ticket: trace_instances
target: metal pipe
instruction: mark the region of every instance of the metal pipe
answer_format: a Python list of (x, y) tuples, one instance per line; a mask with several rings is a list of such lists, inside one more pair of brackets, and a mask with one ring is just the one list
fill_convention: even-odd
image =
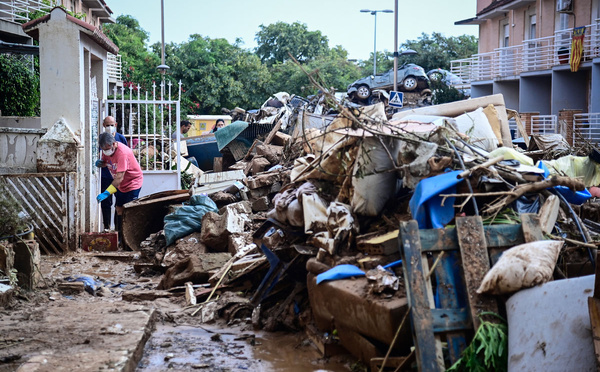
[(393, 83), (393, 90), (397, 92), (398, 90), (398, 80), (397, 76), (398, 64), (398, 0), (395, 0), (394, 17), (394, 62), (393, 67), (394, 71), (393, 76), (394, 74)]
[(377, 75), (376, 71), (376, 57), (377, 59), (376, 52), (376, 35), (377, 15), (377, 11), (372, 11), (374, 12), (370, 13), (374, 15), (374, 47), (373, 66), (373, 76), (375, 76)]

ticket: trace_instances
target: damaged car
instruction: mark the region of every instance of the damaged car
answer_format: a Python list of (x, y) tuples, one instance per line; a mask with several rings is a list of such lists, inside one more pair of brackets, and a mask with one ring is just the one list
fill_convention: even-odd
[[(372, 75), (358, 80), (350, 84), (347, 91), (349, 96), (359, 100), (367, 100), (371, 97), (373, 90), (380, 89), (389, 91), (393, 89), (394, 77), (394, 70), (392, 69), (383, 74), (375, 76)], [(415, 64), (410, 63), (402, 65), (397, 71), (397, 81), (399, 85), (399, 89), (403, 91), (410, 92), (417, 90), (429, 89), (429, 79), (423, 68)]]

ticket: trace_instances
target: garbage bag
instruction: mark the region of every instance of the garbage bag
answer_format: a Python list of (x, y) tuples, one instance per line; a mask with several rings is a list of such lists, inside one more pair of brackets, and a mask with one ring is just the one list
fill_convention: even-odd
[(563, 245), (563, 241), (543, 240), (522, 244), (514, 247), (504, 252), (498, 261), (485, 276), (480, 286), (477, 290), (477, 293), (497, 294), (506, 294), (515, 292), (523, 288), (528, 288), (536, 285), (545, 283), (551, 279), (560, 251)]
[(167, 215), (164, 219), (164, 232), (166, 240), (166, 245), (169, 246), (174, 243), (177, 239), (188, 235), (194, 232), (201, 230), (201, 222), (204, 215), (208, 212), (213, 212), (217, 213), (218, 209), (215, 203), (205, 194), (195, 195), (190, 197), (189, 205), (182, 206), (173, 213)]
[(518, 199), (514, 201), (514, 208), (519, 214), (528, 213), (537, 214), (541, 208), (541, 204), (539, 194), (537, 195), (533, 195), (529, 197), (523, 196), (519, 197)]

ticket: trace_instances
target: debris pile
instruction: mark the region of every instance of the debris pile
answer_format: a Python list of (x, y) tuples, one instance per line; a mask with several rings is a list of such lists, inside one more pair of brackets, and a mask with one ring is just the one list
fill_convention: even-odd
[[(165, 218), (164, 233), (166, 244), (154, 233), (138, 247), (152, 264), (166, 269), (160, 290), (190, 283), (210, 286), (196, 288), (190, 312), (206, 321), (223, 316), (230, 321), (249, 318), (256, 327), (268, 330), (307, 330), (314, 342), (326, 344), (332, 337), (320, 337), (336, 331), (336, 340), (363, 361), (386, 355), (388, 347), (397, 355), (408, 355), (413, 344), (409, 326), (401, 326), (403, 316), (409, 312), (407, 280), (401, 258), (403, 232), (398, 228), (413, 219), (420, 229), (452, 228), (463, 216), (480, 216), (483, 225), (521, 225), (523, 213), (538, 215), (540, 237), (554, 240), (542, 274), (529, 264), (524, 280), (533, 286), (555, 278), (572, 277), (594, 272), (600, 210), (589, 191), (600, 185), (600, 167), (596, 151), (590, 156), (574, 156), (568, 144), (556, 136), (534, 136), (526, 150), (513, 145), (508, 120), (519, 115), (506, 109), (501, 95), (403, 111), (389, 116), (383, 103), (365, 107), (339, 101), (328, 92), (309, 100), (278, 93), (257, 111), (234, 110), (229, 113), (248, 130), (268, 124), (271, 128), (240, 148), (234, 135), (218, 145), (231, 156), (223, 164), (223, 172), (201, 174), (193, 184), (190, 200)], [(505, 274), (500, 263), (493, 273), (497, 278), (486, 278), (482, 291), (506, 294), (506, 288), (494, 290), (490, 284)], [(533, 240), (523, 232), (504, 248)], [(487, 269), (478, 273), (480, 286)], [(430, 271), (440, 270), (435, 261)], [(513, 261), (522, 255), (513, 253)]]

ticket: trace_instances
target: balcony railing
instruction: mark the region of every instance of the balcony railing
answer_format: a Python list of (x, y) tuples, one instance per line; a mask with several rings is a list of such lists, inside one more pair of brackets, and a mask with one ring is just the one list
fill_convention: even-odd
[(121, 55), (115, 55), (111, 53), (108, 53), (107, 68), (108, 78), (109, 76), (109, 82), (114, 83), (122, 83), (122, 70)]
[[(451, 72), (459, 76), (466, 82), (500, 79), (521, 75), (521, 72), (547, 70), (559, 64), (568, 63), (572, 40), (572, 28), (555, 32), (555, 36), (526, 40), (520, 45), (496, 49), (492, 52), (476, 54), (469, 58), (451, 61)], [(586, 61), (600, 56), (600, 18), (594, 24), (586, 26), (586, 30), (583, 45), (583, 54), (582, 61)]]
[(6, 0), (4, 1), (0, 1), (0, 20), (15, 22), (19, 21), (26, 22), (30, 20), (30, 15), (35, 12), (41, 12), (46, 15), (53, 7), (58, 5), (60, 1), (54, 0), (50, 0), (46, 2), (39, 0)]
[(531, 118), (531, 134), (541, 134), (541, 135), (558, 133), (558, 127), (557, 129), (558, 121), (556, 115), (532, 115)]
[(600, 113), (583, 113), (581, 114), (575, 114), (573, 124), (573, 143), (575, 147), (582, 145), (586, 141), (591, 143), (596, 146), (600, 143)]

